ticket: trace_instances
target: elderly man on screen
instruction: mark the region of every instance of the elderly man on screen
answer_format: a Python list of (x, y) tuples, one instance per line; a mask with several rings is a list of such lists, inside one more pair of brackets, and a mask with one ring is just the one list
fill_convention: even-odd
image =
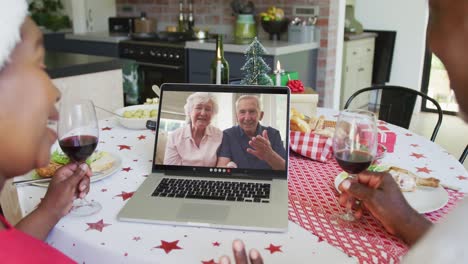
[(217, 167), (251, 168), (256, 169), (264, 169), (285, 170), (285, 163), (286, 151), (283, 145), (279, 131), (270, 127), (265, 127), (260, 124), (264, 114), (261, 108), (259, 97), (252, 95), (242, 95), (236, 102), (236, 114), (238, 125), (228, 129), (224, 130), (222, 143), (218, 151), (218, 158)]

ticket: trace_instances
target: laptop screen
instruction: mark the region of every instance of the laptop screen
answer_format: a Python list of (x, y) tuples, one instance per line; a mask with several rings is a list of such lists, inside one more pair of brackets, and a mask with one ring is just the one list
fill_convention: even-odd
[(287, 173), (289, 138), (289, 89), (285, 87), (263, 86), (248, 86), (185, 84), (164, 84), (161, 88), (160, 102), (154, 156), (153, 170), (179, 174), (197, 174), (218, 176), (255, 176), (262, 175), (272, 177), (286, 177)]

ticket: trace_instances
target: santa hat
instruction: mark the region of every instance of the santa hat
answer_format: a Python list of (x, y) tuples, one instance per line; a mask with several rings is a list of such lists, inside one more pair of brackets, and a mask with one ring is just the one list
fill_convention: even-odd
[(23, 23), (28, 13), (28, 6), (26, 0), (0, 0), (0, 71), (9, 61), (10, 55), (19, 41), (21, 40), (20, 30)]

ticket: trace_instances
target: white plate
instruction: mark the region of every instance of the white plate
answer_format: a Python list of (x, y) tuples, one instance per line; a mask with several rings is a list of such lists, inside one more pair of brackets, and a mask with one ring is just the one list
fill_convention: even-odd
[[(90, 181), (93, 182), (103, 179), (110, 176), (122, 168), (122, 161), (120, 157), (117, 155), (112, 153), (108, 153), (114, 158), (114, 162), (112, 167), (95, 176), (91, 176)], [(37, 186), (42, 187), (48, 187), (49, 183), (47, 182), (38, 182), (29, 184)], [(32, 177), (34, 179), (36, 179), (41, 178), (34, 172), (33, 172)]]
[[(447, 191), (440, 185), (436, 188), (426, 187), (417, 187), (416, 191), (412, 192), (403, 192), (403, 195), (411, 206), (419, 213), (427, 213), (435, 211), (443, 207), (447, 204), (449, 199)], [(338, 188), (339, 184), (345, 179), (346, 179), (348, 175), (346, 172), (342, 172), (336, 176), (334, 181), (334, 185), (337, 191), (340, 192)]]

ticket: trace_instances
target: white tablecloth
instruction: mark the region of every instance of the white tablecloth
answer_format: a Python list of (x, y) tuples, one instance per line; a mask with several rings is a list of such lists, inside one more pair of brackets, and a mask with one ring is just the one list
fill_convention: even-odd
[[(231, 254), (231, 244), (233, 239), (242, 238), (248, 246), (258, 248), (267, 263), (354, 263), (357, 259), (349, 257), (341, 251), (292, 222), (287, 233), (248, 232), (216, 229), (121, 222), (116, 219), (116, 215), (149, 173), (151, 169), (154, 140), (154, 133), (148, 130), (128, 130), (117, 124), (114, 119), (100, 121), (100, 142), (97, 149), (110, 152), (122, 157), (122, 169), (114, 174), (92, 184), (88, 198), (98, 201), (103, 207), (102, 211), (95, 215), (87, 217), (66, 216), (60, 221), (49, 235), (47, 242), (80, 263), (213, 263), (223, 254)], [(468, 192), (468, 175), (464, 167), (452, 156), (439, 146), (425, 138), (398, 127), (385, 124), (398, 134), (394, 153), (387, 153), (382, 162), (402, 167), (423, 175), (431, 175), (440, 179), (442, 183), (459, 187), (464, 192)], [(19, 186), (18, 190), (20, 205), (25, 215), (34, 209), (45, 194), (45, 188), (30, 186)], [(333, 119), (335, 111), (319, 109), (319, 112)], [(158, 208), (148, 208), (148, 210), (158, 210)]]
[[(80, 263), (214, 263), (222, 255), (227, 254), (232, 255), (231, 246), (234, 239), (238, 238), (243, 239), (247, 246), (258, 248), (267, 263), (343, 263), (355, 263), (357, 259), (349, 257), (338, 249), (328, 244), (291, 221), (288, 233), (248, 232), (229, 230), (121, 222), (116, 219), (118, 212), (151, 171), (152, 157), (154, 141), (154, 134), (148, 130), (128, 130), (117, 124), (114, 119), (100, 121), (100, 139), (98, 150), (107, 151), (120, 156), (122, 160), (122, 169), (111, 176), (92, 183), (88, 198), (99, 202), (104, 207), (98, 214), (87, 217), (66, 216), (57, 224), (47, 239), (48, 243)], [(46, 188), (31, 186), (19, 186), (18, 193), (22, 210), (26, 214), (35, 208), (45, 193)], [(148, 208), (148, 210), (158, 210), (158, 208)]]

